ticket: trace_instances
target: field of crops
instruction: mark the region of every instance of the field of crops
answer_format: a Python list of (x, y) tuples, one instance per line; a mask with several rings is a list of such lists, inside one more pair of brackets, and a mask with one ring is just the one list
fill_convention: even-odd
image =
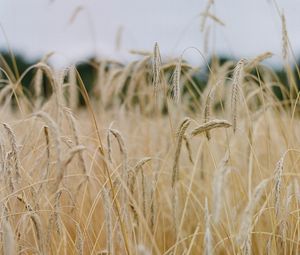
[[(300, 248), (300, 160), (300, 112), (298, 80), (297, 72), (293, 72), (290, 64), (293, 59), (289, 46), (284, 16), (282, 16), (283, 63), (287, 83), (283, 83), (271, 68), (261, 63), (273, 54), (268, 51), (254, 58), (222, 62), (215, 58), (208, 62), (199, 54), (204, 63), (202, 67), (189, 65), (181, 56), (173, 60), (163, 58), (157, 43), (147, 52), (138, 52), (140, 59), (123, 65), (107, 59), (98, 60), (96, 79), (91, 90), (88, 90), (74, 64), (62, 70), (53, 69), (48, 63), (49, 54), (22, 73), (18, 74), (16, 65), (10, 65), (1, 57), (0, 124), (0, 253), (5, 255), (24, 254), (97, 254), (176, 255), (207, 254), (300, 254)], [(193, 77), (207, 69), (207, 82), (201, 88)], [(22, 86), (23, 80), (30, 71), (34, 73), (29, 89)], [(50, 92), (45, 96), (45, 83)]]

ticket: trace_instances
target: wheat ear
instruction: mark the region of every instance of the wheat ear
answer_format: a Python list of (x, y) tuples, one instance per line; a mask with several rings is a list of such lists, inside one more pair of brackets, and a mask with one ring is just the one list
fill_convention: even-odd
[(174, 74), (173, 72), (172, 87), (172, 97), (175, 103), (178, 104), (179, 104), (180, 98), (180, 85), (181, 67), (181, 58), (177, 63), (175, 69)]
[(19, 183), (20, 176), (20, 163), (18, 155), (18, 150), (16, 141), (16, 137), (13, 131), (9, 125), (5, 123), (3, 123), (3, 125), (6, 131), (12, 148), (11, 153), (14, 164), (15, 175), (17, 183)]
[(160, 83), (160, 79), (161, 65), (161, 57), (159, 47), (157, 41), (154, 46), (153, 55), (152, 71), (153, 75), (153, 85), (156, 92), (157, 92), (159, 83)]
[(284, 159), (284, 154), (277, 163), (276, 166), (274, 176), (275, 185), (274, 186), (274, 193), (275, 213), (277, 217), (278, 215), (281, 207), (280, 202), (281, 189), (282, 179), (283, 167)]
[(83, 236), (79, 223), (76, 223), (76, 237), (75, 244), (76, 250), (78, 255), (83, 255), (84, 248), (83, 237)]
[(236, 131), (237, 125), (237, 110), (239, 98), (239, 93), (241, 89), (242, 84), (244, 75), (244, 66), (246, 61), (245, 59), (241, 59), (237, 64), (234, 70), (233, 75), (232, 93), (231, 96), (231, 115), (233, 126), (234, 133)]
[(206, 132), (216, 128), (227, 128), (233, 126), (229, 122), (225, 120), (220, 120), (216, 119), (205, 123), (202, 125), (196, 128), (191, 132), (191, 136), (196, 136), (202, 134), (204, 132)]
[(282, 51), (283, 59), (285, 59), (286, 60), (288, 56), (288, 36), (286, 22), (285, 16), (283, 13), (281, 16), (282, 33)]

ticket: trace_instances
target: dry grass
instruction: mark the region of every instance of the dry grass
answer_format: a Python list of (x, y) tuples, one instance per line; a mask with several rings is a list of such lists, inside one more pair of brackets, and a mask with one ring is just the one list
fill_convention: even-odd
[[(222, 65), (216, 61), (212, 63), (208, 84), (201, 93), (191, 78), (194, 69), (188, 69), (181, 58), (177, 63), (164, 63), (161, 58), (159, 47), (155, 44), (153, 55), (149, 52), (138, 61), (130, 63), (126, 66), (114, 65), (108, 71), (104, 68), (108, 60), (103, 60), (99, 66), (96, 89), (100, 96), (88, 95), (74, 66), (58, 75), (43, 61), (31, 68), (37, 71), (33, 83), (33, 97), (29, 100), (19, 88), (22, 78), (17, 81), (9, 80), (1, 91), (0, 168), (0, 191), (1, 253), (10, 254), (173, 254), (300, 254), (299, 178), (300, 126), (299, 97), (294, 97), (269, 69), (260, 65), (261, 61), (272, 56), (268, 51), (249, 61), (242, 59), (236, 64), (229, 62)], [(42, 74), (46, 74), (53, 88), (53, 93), (46, 101), (42, 97), (41, 80)], [(276, 86), (282, 91), (283, 100), (279, 101), (271, 90)], [(284, 39), (284, 56), (288, 47), (284, 16), (283, 17)], [(87, 106), (79, 108), (78, 93), (82, 93)], [(203, 30), (207, 21), (207, 14), (202, 21)], [(174, 74), (165, 73), (169, 67)], [(126, 83), (126, 92), (120, 97)], [(170, 95), (174, 97), (176, 104), (172, 103)], [(213, 3), (209, 1), (207, 13)], [(252, 74), (259, 70), (259, 77)], [(12, 100), (18, 103), (13, 108)]]

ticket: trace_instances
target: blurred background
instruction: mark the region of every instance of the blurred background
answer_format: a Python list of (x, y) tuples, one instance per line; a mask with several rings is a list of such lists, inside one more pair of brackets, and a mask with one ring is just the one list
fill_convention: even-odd
[[(300, 0), (294, 0), (238, 0), (215, 0), (209, 12), (212, 16), (206, 18), (205, 30), (201, 28), (208, 0), (63, 0), (0, 0), (0, 22), (1, 26), (0, 41), (0, 47), (2, 51), (7, 51), (9, 46), (17, 54), (21, 55), (27, 60), (33, 62), (49, 52), (56, 52), (49, 62), (55, 66), (60, 67), (82, 59), (108, 57), (124, 62), (138, 57), (130, 54), (130, 50), (141, 50), (152, 51), (154, 43), (158, 42), (162, 54), (166, 57), (178, 57), (184, 49), (191, 46), (196, 47), (208, 57), (212, 54), (220, 55), (235, 59), (243, 57), (250, 58), (269, 50), (275, 54), (268, 62), (274, 66), (282, 63), (282, 38), (280, 11), (285, 13), (287, 29), (291, 46), (296, 56), (300, 51), (300, 35), (299, 31), (300, 21)], [(196, 51), (186, 51), (184, 57), (194, 64), (201, 64), (202, 60)]]

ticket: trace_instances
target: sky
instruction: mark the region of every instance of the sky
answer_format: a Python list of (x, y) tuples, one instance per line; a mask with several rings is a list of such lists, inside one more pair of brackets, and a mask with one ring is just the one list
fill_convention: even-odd
[[(82, 60), (92, 55), (108, 57), (124, 61), (134, 57), (128, 51), (133, 50), (143, 50), (152, 51), (155, 42), (157, 42), (164, 57), (178, 57), (184, 52), (184, 57), (197, 64), (202, 62), (201, 56), (197, 50), (184, 50), (190, 47), (195, 47), (203, 53), (204, 49), (205, 33), (201, 32), (200, 26), (203, 13), (208, 0), (46, 0), (0, 0), (0, 48), (7, 48), (7, 44), (16, 51), (23, 53), (30, 58), (37, 58), (50, 52), (56, 52), (51, 58), (52, 62), (58, 65), (64, 65), (77, 60)], [(231, 57), (239, 58), (243, 57), (250, 58), (267, 51), (274, 52), (273, 62), (280, 62), (282, 58), (281, 21), (278, 11), (283, 11), (286, 17), (288, 35), (293, 51), (300, 54), (300, 0), (246, 0), (215, 0), (210, 12), (220, 19), (225, 25), (221, 25), (208, 18), (205, 27), (209, 27), (208, 52), (213, 53), (225, 54)], [(116, 47), (118, 41), (121, 47)]]

